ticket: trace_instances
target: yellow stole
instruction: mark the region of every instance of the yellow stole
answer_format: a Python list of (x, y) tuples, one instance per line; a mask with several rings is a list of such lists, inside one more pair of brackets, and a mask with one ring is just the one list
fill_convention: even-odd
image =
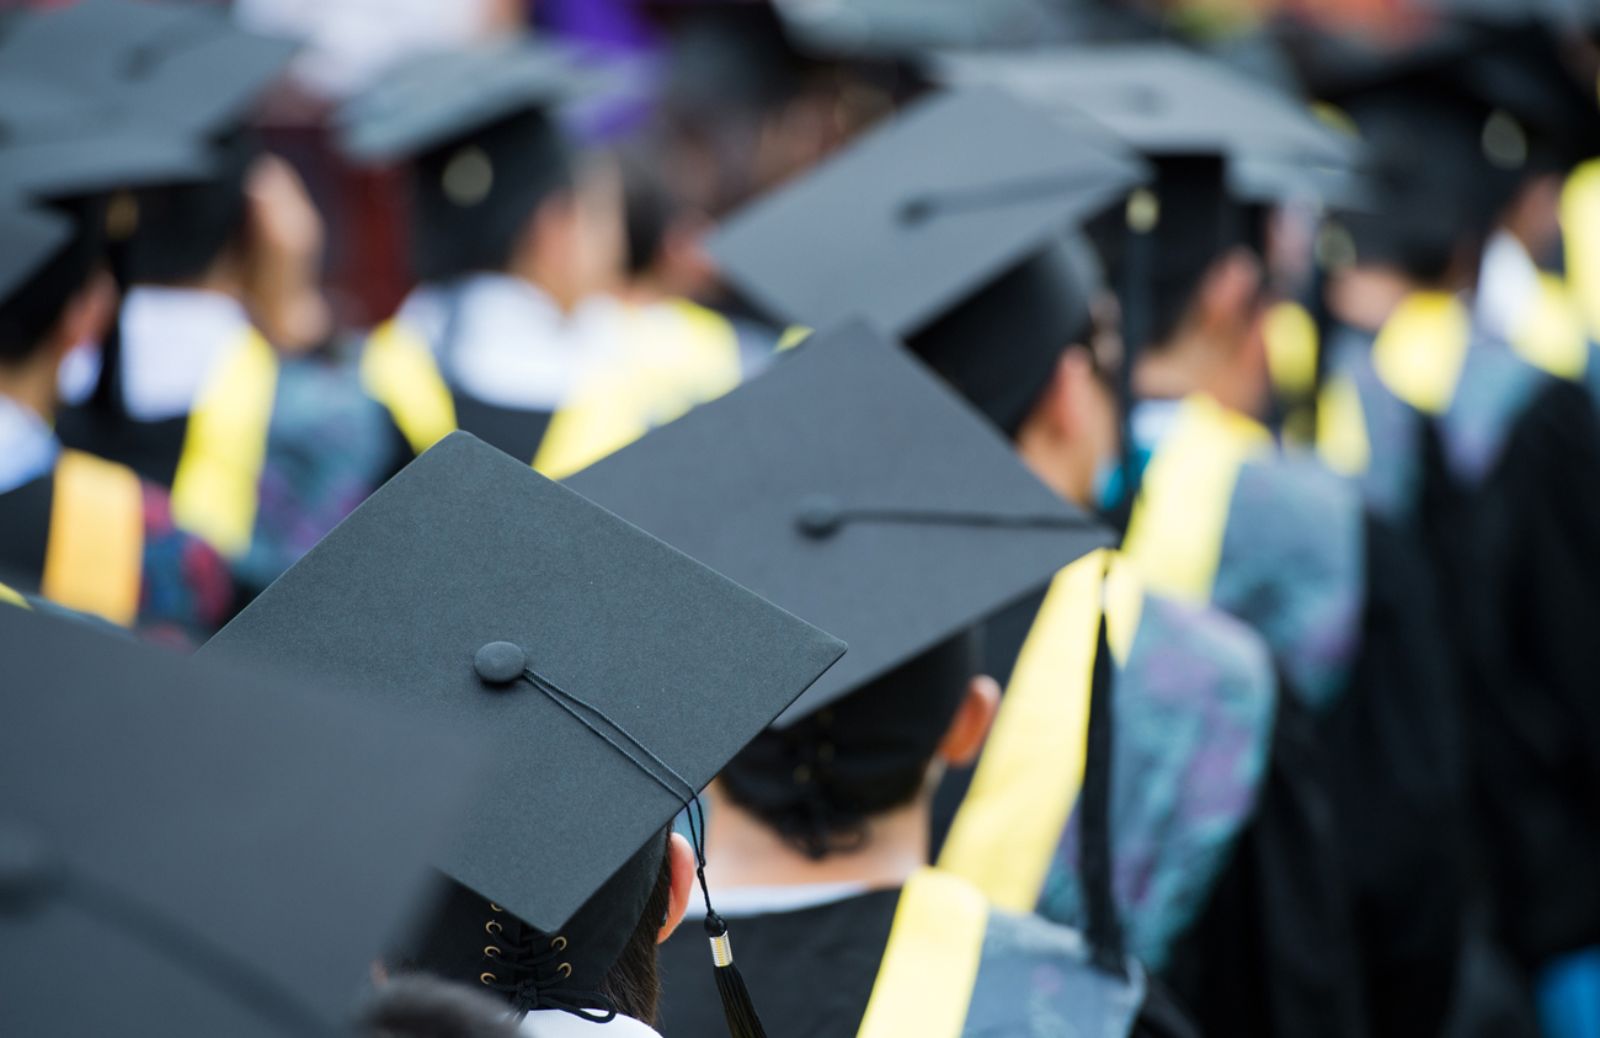
[(126, 467), (69, 449), (61, 454), (54, 471), (54, 486), (45, 561), (40, 590), (43, 597), (79, 612), (93, 613), (120, 625), (131, 626), (137, 618), (141, 596), (144, 536), (143, 488), (137, 476)]
[(172, 487), (173, 516), (177, 525), (201, 537), (230, 559), (240, 557), (250, 548), (259, 502), (259, 487), (266, 456), (269, 427), (277, 389), (279, 361), (272, 347), (253, 327), (226, 353), (201, 390), (187, 424), (183, 446)]
[(1104, 548), (1075, 561), (1056, 575), (1024, 642), (989, 739), (939, 857), (938, 868), (972, 882), (994, 906), (1028, 914), (1034, 910), (1083, 782), (1090, 701), (1100, 618), (1105, 610), (1108, 641), (1119, 663), (1125, 662), (1139, 623), (1143, 593), (1130, 565)]
[(924, 868), (913, 875), (901, 892), (887, 945), (858, 1034), (859, 1038), (961, 1038), (979, 968), (990, 908), (982, 892), (962, 879), (939, 869)]

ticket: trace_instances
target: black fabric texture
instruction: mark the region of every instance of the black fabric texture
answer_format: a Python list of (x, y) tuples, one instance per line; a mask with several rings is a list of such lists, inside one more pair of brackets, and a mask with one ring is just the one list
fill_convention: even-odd
[(1465, 755), (1461, 689), (1430, 569), (1421, 548), (1397, 529), (1369, 516), (1365, 523), (1365, 575), (1367, 592), (1360, 650), (1347, 690), (1318, 725), (1330, 765), (1331, 789), (1355, 908), (1373, 1037), (1438, 1034), (1450, 1005), (1469, 894)]
[(1208, 903), (1187, 933), (1178, 937), (1164, 978), (1204, 1034), (1246, 1038), (1293, 1035), (1299, 1038), (1356, 1038), (1367, 1033), (1350, 897), (1340, 864), (1336, 818), (1328, 791), (1328, 767), (1311, 721), (1291, 691), (1281, 691), (1268, 775), (1256, 813), (1243, 834)]
[[(887, 943), (901, 891), (897, 889), (878, 891), (803, 910), (729, 919), (734, 958), (745, 980), (769, 1038), (813, 1038), (855, 1035), (863, 1018)], [(662, 1000), (659, 1029), (663, 1035), (712, 1036), (727, 1033), (714, 983), (709, 948), (699, 925), (686, 924), (661, 947)]]
[(127, 466), (147, 481), (165, 488), (171, 488), (181, 456), (187, 429), (188, 415), (151, 422), (138, 421), (119, 413), (109, 413), (89, 404), (61, 409), (57, 419), (57, 433), (66, 445)]
[(36, 591), (42, 579), (47, 552), (54, 491), (54, 473), (51, 472), (0, 495), (0, 580), (20, 590)]

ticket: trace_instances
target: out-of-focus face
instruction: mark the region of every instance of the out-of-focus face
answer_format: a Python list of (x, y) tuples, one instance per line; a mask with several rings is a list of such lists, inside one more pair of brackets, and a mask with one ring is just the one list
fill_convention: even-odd
[(626, 241), (624, 218), (624, 196), (620, 170), (613, 159), (594, 159), (579, 169), (573, 188), (546, 201), (538, 214), (533, 277), (562, 308), (570, 311), (589, 296), (616, 291), (625, 276)]

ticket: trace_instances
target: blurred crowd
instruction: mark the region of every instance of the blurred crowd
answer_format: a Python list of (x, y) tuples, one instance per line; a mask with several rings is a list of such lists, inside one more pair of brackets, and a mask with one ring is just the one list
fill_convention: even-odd
[[(1600, 3), (1584, 0), (81, 0), (0, 5), (0, 602), (187, 652), (297, 661), (317, 686), (438, 645), (390, 615), (411, 607), (520, 618), (487, 551), (554, 544), (589, 568), (554, 575), (545, 616), (572, 613), (573, 675), (591, 676), (614, 631), (561, 581), (662, 606), (662, 628), (706, 667), (684, 709), (728, 742), (685, 759), (661, 718), (562, 705), (617, 752), (569, 761), (611, 804), (643, 802), (608, 774), (620, 754), (678, 800), (632, 825), (654, 835), (711, 776), (709, 832), (581, 850), (592, 883), (536, 920), (493, 884), (560, 886), (473, 848), (416, 956), (385, 957), (376, 974), (436, 973), (382, 982), (362, 1027), (391, 1036), (516, 1033), (563, 1034), (630, 1018), (668, 1034), (1092, 1034), (1600, 1037)], [(557, 481), (849, 645), (842, 662), (773, 728), (764, 725), (827, 668), (822, 647), (587, 515), (499, 521), (535, 474)], [(546, 927), (594, 917), (592, 897), (668, 923), (621, 983), (630, 952), (560, 962)], [(672, 929), (709, 860), (717, 988)], [(0, 789), (0, 1031), (49, 1018), (9, 1012), (7, 823), (25, 799)], [(758, 720), (719, 686), (760, 680), (790, 694)], [(713, 922), (750, 933), (736, 984)], [(26, 745), (25, 681), (3, 680), (9, 724)], [(471, 954), (435, 953), (459, 915), (472, 917)], [(509, 477), (463, 445), (463, 431), (521, 463)], [(789, 494), (808, 502), (794, 522), (762, 526)], [(451, 564), (483, 580), (483, 604), (449, 581)], [(579, 823), (612, 832), (611, 807), (585, 802)]]

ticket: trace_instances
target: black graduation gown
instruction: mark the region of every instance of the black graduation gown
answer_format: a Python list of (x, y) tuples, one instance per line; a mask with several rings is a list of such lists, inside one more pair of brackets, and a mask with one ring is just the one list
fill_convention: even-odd
[[(728, 921), (736, 959), (769, 1038), (851, 1038), (860, 1028), (888, 940), (901, 891), (888, 889), (798, 911), (758, 915)], [(661, 949), (662, 1000), (658, 1031), (667, 1036), (712, 1036), (728, 1033), (715, 983), (708, 946), (700, 925), (690, 920)], [(1168, 992), (1152, 981), (1131, 1034), (1135, 1038), (1196, 1038), (1200, 1035)]]

